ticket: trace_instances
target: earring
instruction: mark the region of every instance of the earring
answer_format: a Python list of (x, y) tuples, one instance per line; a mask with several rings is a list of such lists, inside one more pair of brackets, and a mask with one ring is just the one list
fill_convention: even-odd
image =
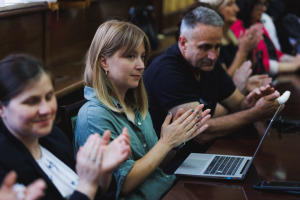
[(109, 74), (108, 73), (108, 70), (105, 70), (105, 75)]

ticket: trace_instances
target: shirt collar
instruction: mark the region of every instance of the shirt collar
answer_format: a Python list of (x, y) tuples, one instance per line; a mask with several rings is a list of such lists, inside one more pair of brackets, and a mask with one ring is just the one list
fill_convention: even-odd
[[(85, 86), (84, 91), (84, 96), (87, 100), (92, 101), (96, 103), (101, 103), (98, 97), (97, 96), (95, 91), (94, 88), (87, 86)], [(120, 109), (124, 109), (122, 105), (114, 98), (110, 96), (111, 99), (113, 103), (116, 107)]]

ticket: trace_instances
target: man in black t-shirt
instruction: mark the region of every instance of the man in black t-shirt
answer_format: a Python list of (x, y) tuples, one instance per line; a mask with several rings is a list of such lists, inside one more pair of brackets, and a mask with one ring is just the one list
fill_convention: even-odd
[(218, 115), (221, 111), (215, 106), (219, 103), (229, 110), (231, 114), (213, 118), (206, 122), (209, 126), (207, 130), (195, 138), (199, 143), (205, 143), (217, 138), (228, 134), (239, 128), (256, 121), (273, 115), (279, 106), (276, 100), (280, 95), (274, 88), (267, 86), (254, 90), (246, 97), (236, 89), (231, 79), (217, 62), (221, 42), (223, 21), (213, 10), (203, 7), (199, 7), (185, 15), (181, 23), (179, 41), (165, 52), (164, 54), (156, 58), (145, 71), (144, 76), (144, 81), (148, 95), (149, 101), (149, 109), (158, 137), (160, 134), (160, 128), (168, 112), (172, 112), (174, 116), (181, 107), (185, 111), (195, 107), (200, 104), (205, 104), (206, 108), (211, 109), (211, 115)]
[(194, 77), (193, 72), (185, 67), (189, 65), (182, 55), (177, 45), (174, 45), (165, 52), (165, 53), (158, 58), (154, 60), (152, 64), (147, 69), (144, 76), (144, 82), (146, 86), (150, 106), (149, 108), (154, 125), (155, 130), (159, 133), (162, 124), (168, 112), (174, 107), (191, 102), (199, 102), (205, 105), (204, 109), (211, 109), (211, 113), (214, 113), (217, 102), (224, 100), (234, 92), (235, 87), (230, 77), (226, 73), (218, 62), (212, 71), (202, 71), (200, 81), (197, 81)]

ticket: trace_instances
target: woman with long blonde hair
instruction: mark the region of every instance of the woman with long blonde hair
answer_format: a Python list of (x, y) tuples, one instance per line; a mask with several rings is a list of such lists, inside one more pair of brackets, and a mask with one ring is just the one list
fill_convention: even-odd
[(86, 65), (84, 79), (86, 85), (84, 92), (85, 97), (88, 101), (80, 110), (78, 115), (75, 133), (75, 149), (82, 145), (88, 136), (87, 131), (91, 133), (96, 132), (101, 134), (106, 130), (110, 130), (112, 134), (112, 140), (119, 136), (119, 131), (126, 127), (129, 132), (131, 140), (131, 155), (114, 173), (117, 183), (116, 199), (160, 199), (172, 186), (176, 178), (174, 175), (166, 175), (159, 166), (167, 156), (172, 149), (189, 140), (204, 131), (208, 127), (204, 123), (209, 118), (208, 111), (201, 113), (202, 105), (185, 113), (179, 111), (171, 124), (172, 116), (171, 112), (167, 117), (162, 127), (161, 136), (158, 140), (154, 129), (151, 118), (148, 112), (148, 102), (142, 78), (146, 62), (150, 54), (150, 46), (146, 35), (140, 28), (128, 22), (111, 20), (104, 23), (98, 28), (87, 54), (86, 59)]

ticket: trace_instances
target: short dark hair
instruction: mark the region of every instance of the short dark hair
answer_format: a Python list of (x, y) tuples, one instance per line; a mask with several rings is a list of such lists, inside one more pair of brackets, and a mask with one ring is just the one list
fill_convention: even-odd
[(236, 0), (236, 3), (239, 8), (240, 11), (238, 12), (237, 17), (243, 22), (243, 26), (246, 28), (249, 28), (251, 25), (251, 15), (255, 5), (259, 3), (259, 0)]
[(182, 21), (186, 14), (190, 13), (193, 10), (198, 7), (203, 6), (201, 7), (206, 7), (212, 9), (212, 8), (208, 3), (204, 3), (197, 1), (195, 2), (184, 9), (180, 14), (177, 21), (177, 29), (175, 33), (175, 37), (177, 41), (178, 40), (180, 33), (180, 29)]
[(220, 27), (224, 25), (224, 23), (222, 19), (218, 13), (213, 10), (209, 8), (200, 6), (194, 9), (185, 15), (181, 22), (180, 33), (181, 34), (184, 29), (192, 29), (198, 24), (196, 23), (201, 23), (207, 25), (216, 26), (220, 26)]
[[(0, 103), (4, 105), (8, 105), (10, 100), (17, 95), (22, 92), (23, 89), (27, 86), (30, 81), (37, 79), (43, 74), (46, 73), (51, 77), (50, 73), (46, 70), (44, 64), (39, 60), (28, 55), (22, 54), (13, 54), (6, 57), (0, 61)], [(54, 84), (53, 78), (51, 78), (53, 86)]]

